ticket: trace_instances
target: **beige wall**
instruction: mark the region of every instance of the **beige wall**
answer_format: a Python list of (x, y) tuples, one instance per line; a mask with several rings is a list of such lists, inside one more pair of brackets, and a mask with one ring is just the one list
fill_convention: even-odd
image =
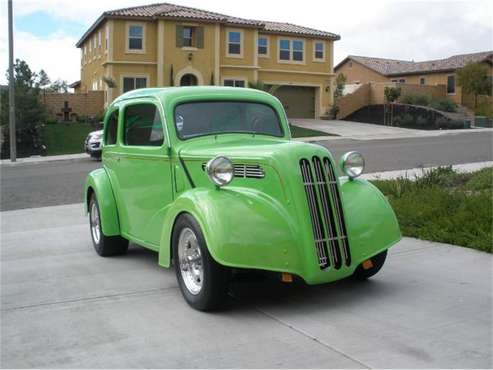
[[(95, 32), (95, 36), (102, 29), (102, 49), (86, 53), (81, 69), (81, 85), (78, 91), (85, 92), (93, 89), (92, 81), (101, 79), (105, 76), (114, 80), (117, 86), (109, 89), (103, 81), (101, 89), (105, 90), (105, 99), (106, 105), (122, 93), (123, 76), (148, 77), (148, 87), (179, 85), (180, 78), (187, 73), (193, 73), (198, 79), (200, 85), (208, 85), (212, 83), (222, 86), (225, 78), (245, 80), (246, 84), (259, 80), (265, 83), (287, 85), (311, 86), (315, 88), (317, 116), (325, 115), (332, 104), (333, 78), (333, 41), (323, 40), (325, 47), (325, 61), (315, 61), (313, 54), (314, 41), (323, 41), (311, 38), (265, 34), (269, 39), (269, 56), (266, 58), (257, 56), (257, 38), (260, 31), (254, 28), (241, 28), (219, 24), (164, 20), (151, 21), (141, 20), (108, 19)], [(278, 43), (280, 38), (297, 39), (304, 39), (304, 63), (283, 63), (278, 61)], [(204, 30), (204, 48), (181, 48), (176, 46), (176, 25), (202, 26)], [(127, 51), (127, 31), (129, 24), (140, 23), (144, 25), (144, 38), (145, 52), (139, 53)], [(227, 30), (239, 30), (242, 34), (242, 55), (238, 58), (227, 55)], [(105, 45), (106, 26), (110, 29), (110, 41), (107, 49)], [(82, 47), (93, 41), (92, 34)]]
[(456, 76), (454, 72), (448, 73), (432, 73), (420, 75), (405, 75), (394, 77), (389, 78), (389, 80), (400, 79), (404, 79), (406, 84), (419, 85), (420, 83), (420, 78), (423, 77), (425, 78), (425, 85), (432, 85), (430, 86), (441, 85), (446, 87), (444, 91), (447, 97), (453, 100), (456, 104), (461, 104), (461, 98), (462, 94), (461, 87), (457, 85), (457, 76), (456, 81), (455, 93), (451, 94), (446, 94), (446, 90), (447, 80), (448, 76), (452, 75)]
[(90, 91), (86, 93), (69, 94), (71, 93), (48, 93), (42, 95), (42, 100), (46, 107), (50, 118), (57, 119), (63, 119), (63, 115), (62, 110), (67, 102), (68, 106), (71, 110), (69, 114), (71, 120), (74, 120), (78, 117), (86, 116), (90, 117), (94, 117), (102, 114), (104, 107), (104, 93), (101, 91)]
[(336, 75), (341, 73), (345, 75), (347, 79), (346, 83), (350, 84), (359, 83), (363, 84), (371, 82), (385, 82), (390, 80), (386, 77), (354, 61), (347, 61), (335, 70)]
[(344, 118), (363, 107), (370, 104), (370, 84), (366, 83), (361, 85), (360, 87), (351, 94), (346, 95), (338, 99), (337, 104), (339, 108), (338, 118)]

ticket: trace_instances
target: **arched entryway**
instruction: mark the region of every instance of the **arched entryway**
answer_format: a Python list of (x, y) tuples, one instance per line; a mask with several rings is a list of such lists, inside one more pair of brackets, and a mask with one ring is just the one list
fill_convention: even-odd
[(180, 86), (194, 86), (198, 85), (198, 81), (197, 77), (194, 74), (188, 73), (184, 75), (183, 75), (180, 80)]

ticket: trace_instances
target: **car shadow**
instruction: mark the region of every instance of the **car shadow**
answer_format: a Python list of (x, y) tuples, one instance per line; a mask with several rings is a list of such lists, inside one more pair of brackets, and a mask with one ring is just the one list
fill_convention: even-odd
[[(229, 292), (229, 296), (223, 307), (213, 313), (218, 314), (230, 312), (237, 312), (257, 310), (261, 307), (275, 309), (287, 306), (314, 312), (322, 309), (326, 311), (351, 308), (351, 306), (371, 303), (372, 300), (385, 298), (392, 295), (400, 289), (397, 283), (386, 278), (379, 274), (369, 280), (359, 281), (349, 278), (330, 283), (318, 285), (309, 285), (298, 279), (291, 283), (284, 283), (280, 281), (279, 274), (253, 270), (236, 270), (232, 277)], [(135, 244), (131, 243), (126, 255), (117, 257), (130, 259), (133, 265), (139, 265), (146, 269), (152, 269), (157, 272), (165, 274), (166, 278), (175, 279), (173, 267), (165, 269), (158, 265), (158, 253)]]
[(230, 298), (225, 309), (237, 309), (241, 307), (245, 309), (274, 308), (280, 308), (287, 306), (307, 310), (303, 312), (317, 311), (321, 309), (325, 311), (347, 309), (354, 305), (360, 306), (376, 299), (384, 299), (400, 289), (396, 283), (377, 277), (363, 281), (359, 281), (349, 278), (330, 283), (318, 285), (310, 285), (298, 280), (292, 283), (283, 283), (274, 274), (264, 276), (255, 274), (233, 279), (230, 289)]

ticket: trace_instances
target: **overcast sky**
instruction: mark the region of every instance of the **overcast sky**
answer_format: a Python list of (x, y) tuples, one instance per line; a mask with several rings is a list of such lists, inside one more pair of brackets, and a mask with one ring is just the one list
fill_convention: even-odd
[[(341, 40), (335, 43), (335, 64), (349, 54), (411, 60), (424, 60), (445, 58), (452, 55), (493, 49), (493, 0), (453, 1), (418, 1), (372, 0), (361, 1), (273, 0), (168, 0), (175, 3), (246, 18), (289, 22), (341, 34)], [(59, 78), (72, 82), (80, 78), (79, 50), (75, 47), (75, 43), (89, 26), (106, 10), (159, 2), (155, 0), (14, 0), (14, 35), (15, 58), (25, 59), (34, 71), (44, 68), (52, 80)], [(8, 68), (7, 0), (0, 0), (0, 83), (6, 83), (4, 71)]]

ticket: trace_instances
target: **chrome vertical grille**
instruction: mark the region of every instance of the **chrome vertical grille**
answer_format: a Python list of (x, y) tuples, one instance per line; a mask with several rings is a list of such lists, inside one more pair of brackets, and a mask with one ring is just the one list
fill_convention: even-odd
[(342, 264), (350, 265), (351, 259), (341, 199), (337, 185), (336, 175), (332, 164), (328, 158), (321, 159), (315, 155), (311, 162), (307, 159), (300, 159), (300, 167), (312, 223), (316, 250), (319, 262), (320, 268), (324, 269), (332, 265), (337, 269), (341, 268)]
[(321, 220), (320, 209), (317, 204), (318, 202), (315, 185), (309, 160), (303, 159), (300, 162), (301, 171), (311, 217), (316, 250), (319, 261), (319, 265), (322, 270), (330, 266), (330, 262), (327, 251), (327, 241), (325, 237), (325, 233), (322, 218)]

